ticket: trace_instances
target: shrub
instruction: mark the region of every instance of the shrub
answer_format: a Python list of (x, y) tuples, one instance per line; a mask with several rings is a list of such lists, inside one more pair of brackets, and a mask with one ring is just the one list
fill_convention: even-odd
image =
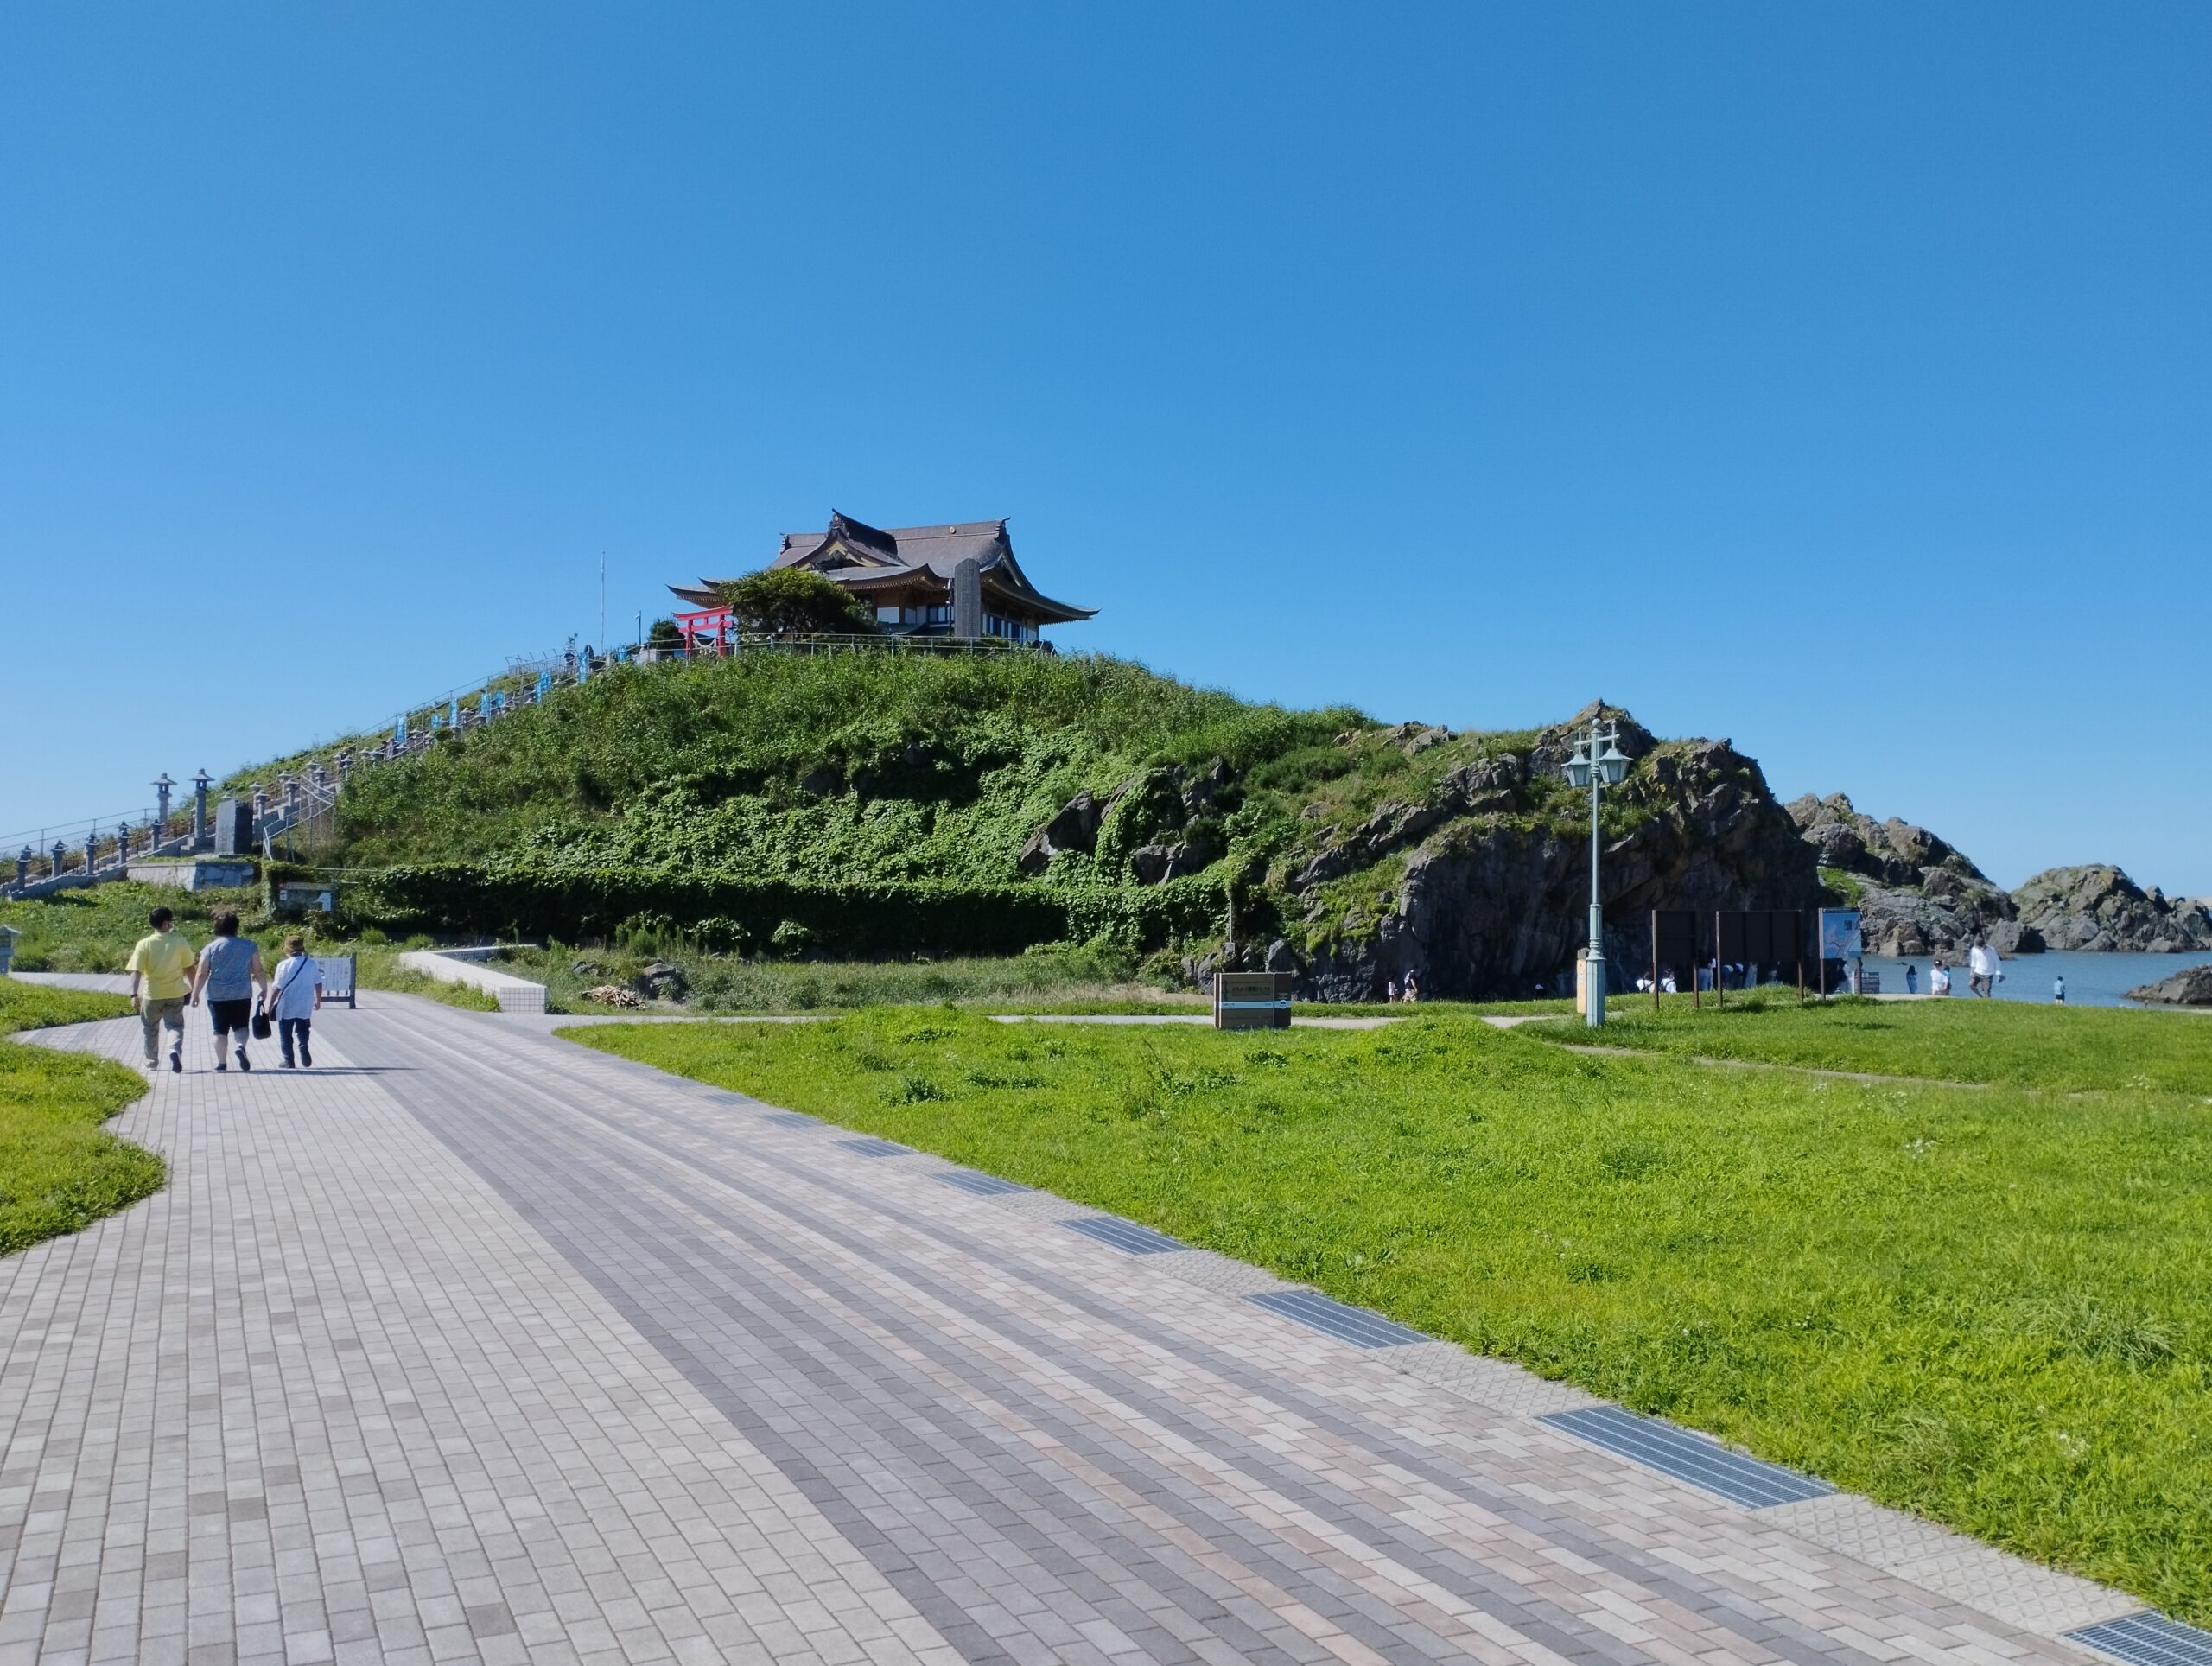
[(880, 626), (872, 611), (861, 600), (818, 573), (801, 567), (769, 568), (721, 586), (721, 593), (744, 630), (773, 634), (880, 633)]

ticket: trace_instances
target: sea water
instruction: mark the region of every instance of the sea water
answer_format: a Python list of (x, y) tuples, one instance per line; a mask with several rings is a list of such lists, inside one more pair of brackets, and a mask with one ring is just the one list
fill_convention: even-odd
[[(2053, 979), (2063, 976), (2069, 1005), (2127, 1006), (2126, 990), (2164, 980), (2191, 966), (2212, 962), (2212, 952), (2164, 954), (2050, 951), (2005, 957), (2001, 963), (2005, 976), (1994, 989), (1997, 999), (2044, 1002), (2053, 1000)], [(1904, 967), (1909, 963), (1916, 968), (1918, 992), (1929, 992), (1932, 956), (1899, 959), (1868, 956), (1863, 963), (1867, 970), (1878, 972), (1882, 995), (1905, 993)], [(1969, 998), (1966, 957), (1962, 953), (1951, 962), (1954, 998)]]

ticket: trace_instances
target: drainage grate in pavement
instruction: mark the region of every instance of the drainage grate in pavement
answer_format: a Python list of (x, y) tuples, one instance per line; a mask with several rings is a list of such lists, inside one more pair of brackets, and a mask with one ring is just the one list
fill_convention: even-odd
[(841, 1148), (863, 1156), (880, 1158), (911, 1154), (912, 1148), (887, 1140), (871, 1136), (840, 1140), (837, 1143)]
[(957, 1169), (936, 1176), (940, 1182), (979, 1196), (1001, 1196), (1028, 1192), (1029, 1188), (991, 1174), (964, 1169)]
[(1111, 1216), (1095, 1216), (1062, 1221), (1061, 1225), (1131, 1255), (1143, 1256), (1185, 1250), (1186, 1246), (1178, 1240), (1132, 1222)]
[(2147, 1612), (2066, 1632), (2066, 1638), (2138, 1666), (2212, 1666), (2212, 1632), (2177, 1622), (2155, 1612)]
[(1709, 1437), (1613, 1406), (1600, 1406), (1543, 1415), (1537, 1421), (1751, 1509), (1831, 1495), (1834, 1487), (1796, 1472), (1736, 1453)]
[(1294, 1289), (1260, 1293), (1248, 1298), (1255, 1304), (1354, 1345), (1372, 1349), (1430, 1341), (1428, 1337), (1367, 1310), (1340, 1302), (1312, 1290)]
[(786, 1127), (813, 1127), (821, 1125), (818, 1119), (804, 1114), (789, 1111), (779, 1111), (767, 1115), (766, 1121)]

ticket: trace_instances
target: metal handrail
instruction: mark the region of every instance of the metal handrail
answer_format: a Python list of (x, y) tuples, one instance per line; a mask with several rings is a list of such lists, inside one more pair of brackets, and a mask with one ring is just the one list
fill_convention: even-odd
[[(413, 725), (419, 714), (459, 709), (464, 731), (489, 720), (473, 702), (493, 691), (515, 696), (491, 716), (537, 703), (536, 678), (546, 677), (549, 692), (607, 672), (615, 662), (613, 655), (594, 655), (580, 677), (576, 663), (566, 653), (512, 659), (509, 667), (396, 713), (409, 730), (405, 747), (395, 748), (396, 723), (381, 728), (386, 739), (375, 745), (360, 744), (372, 728), (304, 750), (319, 760), (349, 754), (356, 768), (423, 750), (441, 731)], [(132, 855), (156, 855), (191, 842), (191, 811), (175, 809), (156, 835), (148, 807), (137, 811), (67, 818), (0, 836), (0, 858), (9, 865), (25, 845), (30, 845), (29, 878), (36, 885), (88, 870), (68, 864), (67, 853), (83, 858), (85, 838), (69, 843), (72, 830), (86, 830), (97, 856), (92, 873), (126, 867)], [(660, 662), (723, 658), (747, 652), (852, 652), (939, 654), (1056, 653), (1044, 639), (964, 638), (906, 633), (736, 633), (699, 640), (687, 651), (664, 648), (651, 658)], [(265, 855), (270, 839), (335, 808), (344, 779), (336, 772), (320, 787), (304, 770), (291, 773), (291, 802), (266, 800), (257, 818)], [(65, 862), (57, 869), (50, 854), (55, 836), (65, 841)], [(117, 849), (117, 828), (129, 829), (124, 849)], [(0, 895), (14, 894), (12, 881), (0, 879)]]

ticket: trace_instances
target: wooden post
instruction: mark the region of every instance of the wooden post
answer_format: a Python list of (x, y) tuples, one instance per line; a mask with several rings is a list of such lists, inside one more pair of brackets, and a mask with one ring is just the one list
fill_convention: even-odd
[(1650, 981), (1656, 1014), (1661, 1010), (1658, 946), (1656, 940), (1656, 919), (1658, 912), (1656, 908), (1651, 911), (1651, 966)]
[(1713, 963), (1717, 1005), (1725, 1008), (1725, 983), (1720, 929), (1720, 911), (1715, 910), (1715, 935)]

